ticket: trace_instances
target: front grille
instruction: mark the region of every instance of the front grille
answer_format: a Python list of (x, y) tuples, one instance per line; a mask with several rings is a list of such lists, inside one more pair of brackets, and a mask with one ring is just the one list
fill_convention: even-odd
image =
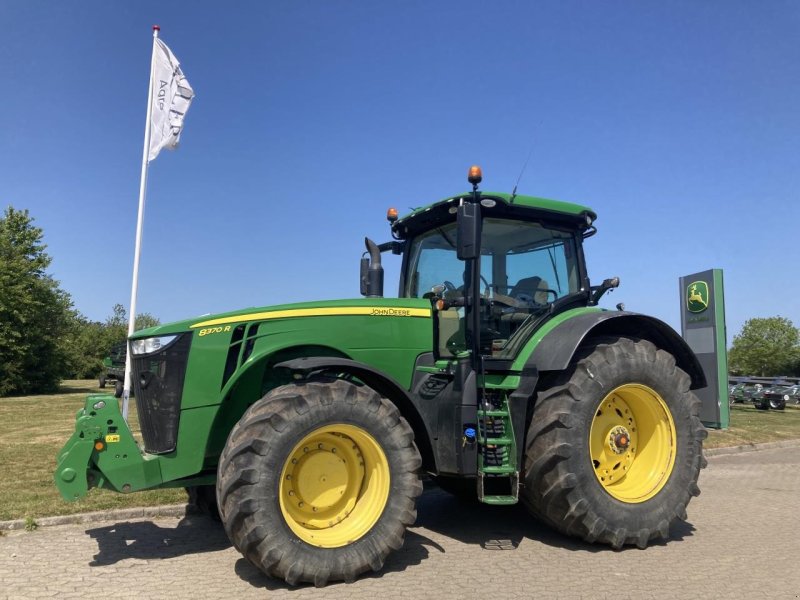
[(184, 380), (192, 337), (192, 333), (184, 333), (176, 340), (164, 348), (150, 354), (136, 356), (133, 360), (133, 384), (142, 436), (146, 452), (154, 454), (162, 454), (174, 451), (176, 445)]

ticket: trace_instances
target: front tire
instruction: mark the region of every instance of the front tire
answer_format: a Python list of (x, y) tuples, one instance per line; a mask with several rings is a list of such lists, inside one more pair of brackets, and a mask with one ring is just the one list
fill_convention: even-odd
[(277, 387), (250, 408), (231, 432), (220, 460), (217, 493), (222, 521), (233, 544), (256, 568), (290, 583), (312, 582), (318, 587), (335, 580), (353, 581), (362, 572), (381, 569), (389, 552), (402, 548), (405, 529), (416, 520), (415, 503), (423, 488), (417, 472), (422, 463), (410, 427), (394, 405), (369, 388), (341, 380), (319, 379)]
[(121, 398), (123, 395), (124, 389), (124, 385), (122, 381), (118, 379), (115, 383), (115, 390), (114, 394), (116, 398)]
[(699, 419), (700, 400), (689, 390), (690, 377), (675, 365), (674, 357), (648, 341), (625, 338), (601, 339), (583, 352), (568, 370), (538, 396), (526, 441), (524, 502), (533, 514), (562, 532), (588, 541), (608, 544), (617, 549), (629, 543), (644, 549), (652, 539), (668, 537), (671, 523), (686, 519), (686, 507), (691, 497), (699, 494), (697, 483), (699, 472), (706, 464), (702, 452), (702, 441), (707, 434)]
[(99, 388), (103, 389), (106, 385), (106, 377), (105, 375), (101, 375), (98, 380)]

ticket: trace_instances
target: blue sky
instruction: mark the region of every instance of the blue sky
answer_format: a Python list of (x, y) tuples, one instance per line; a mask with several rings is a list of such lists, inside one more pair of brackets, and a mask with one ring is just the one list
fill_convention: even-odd
[[(404, 211), (465, 190), (467, 169), (474, 162), (483, 166), (485, 191), (510, 191), (531, 148), (532, 154), (518, 191), (592, 206), (600, 233), (585, 243), (593, 281), (618, 274), (623, 285), (604, 301), (656, 316), (679, 328), (679, 276), (710, 268), (724, 269), (729, 340), (749, 317), (783, 315), (800, 325), (799, 230), (800, 146), (800, 4), (791, 1), (461, 2), (72, 2), (5, 0), (0, 6), (4, 32), (0, 62), (4, 91), (0, 116), (0, 206), (30, 209), (54, 258), (51, 271), (88, 318), (103, 320), (116, 302), (128, 305), (151, 45), (151, 25), (157, 23), (196, 92), (178, 151), (162, 153), (150, 167), (138, 308), (168, 321), (200, 314), (293, 301), (358, 296), (358, 263), (365, 235), (382, 242), (390, 237), (384, 214), (389, 205)], [(386, 289), (394, 292), (398, 268), (389, 264)]]

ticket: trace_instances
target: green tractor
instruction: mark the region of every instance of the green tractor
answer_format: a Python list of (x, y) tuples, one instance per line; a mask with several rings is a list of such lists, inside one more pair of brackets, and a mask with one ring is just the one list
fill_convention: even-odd
[[(361, 298), (246, 309), (137, 331), (130, 339), (134, 387), (143, 444), (138, 446), (112, 395), (90, 395), (77, 416), (76, 430), (59, 455), (54, 480), (64, 498), (74, 501), (95, 487), (126, 493), (160, 487), (186, 487), (196, 503), (219, 516), (234, 546), (257, 568), (290, 584), (353, 580), (363, 572), (380, 570), (389, 553), (402, 547), (406, 528), (413, 524), (425, 473), (448, 491), (490, 505), (511, 505), (521, 500), (530, 513), (563, 533), (618, 549), (668, 537), (671, 524), (686, 518), (687, 503), (697, 493), (705, 430), (698, 417), (700, 402), (691, 391), (707, 385), (701, 366), (685, 342), (666, 324), (646, 315), (598, 308), (600, 297), (619, 283), (616, 278), (591, 286), (584, 258), (584, 240), (595, 233), (595, 212), (583, 206), (527, 196), (479, 191), (480, 169), (468, 172), (472, 191), (439, 201), (399, 218), (389, 209), (392, 240), (378, 245), (367, 238), (361, 265)], [(382, 252), (402, 257), (398, 298), (383, 298)]]
[(103, 359), (103, 370), (99, 376), (98, 381), (99, 388), (105, 388), (107, 383), (113, 382), (115, 389), (114, 395), (118, 398), (122, 397), (123, 393), (124, 377), (127, 347), (127, 342), (122, 342), (113, 346), (110, 351), (108, 356)]

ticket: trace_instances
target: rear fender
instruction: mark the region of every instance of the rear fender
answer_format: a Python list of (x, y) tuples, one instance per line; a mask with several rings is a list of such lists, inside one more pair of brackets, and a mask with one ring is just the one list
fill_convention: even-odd
[(535, 367), (541, 373), (548, 371), (561, 371), (569, 366), (575, 353), (594, 338), (614, 335), (634, 337), (651, 341), (656, 347), (671, 353), (675, 358), (677, 365), (691, 377), (691, 389), (704, 388), (707, 384), (705, 374), (698, 360), (686, 342), (666, 323), (650, 316), (621, 311), (605, 311), (581, 314), (565, 321), (548, 333), (535, 348), (526, 362), (526, 366)]

